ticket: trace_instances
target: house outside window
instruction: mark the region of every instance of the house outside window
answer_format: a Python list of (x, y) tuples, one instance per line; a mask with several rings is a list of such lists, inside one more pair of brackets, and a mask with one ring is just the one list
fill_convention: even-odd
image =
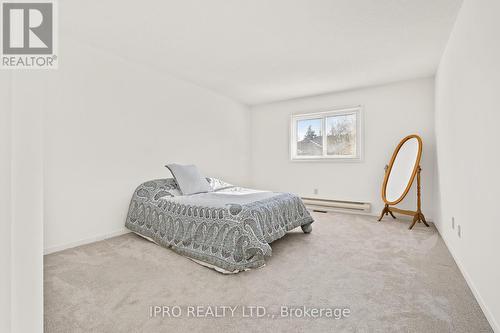
[(290, 148), (292, 160), (303, 160), (307, 161), (322, 160), (331, 160), (358, 161), (362, 159), (362, 106), (351, 107), (339, 108), (321, 112), (292, 115), (291, 122)]

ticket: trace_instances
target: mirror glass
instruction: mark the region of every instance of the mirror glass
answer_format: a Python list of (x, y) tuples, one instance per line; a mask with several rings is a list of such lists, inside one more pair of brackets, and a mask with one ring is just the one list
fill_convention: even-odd
[(407, 188), (413, 180), (415, 170), (418, 165), (420, 157), (420, 142), (414, 137), (412, 137), (402, 143), (398, 152), (392, 163), (392, 168), (390, 165), (388, 171), (389, 173), (385, 190), (385, 198), (386, 202), (397, 202), (402, 196), (406, 195)]

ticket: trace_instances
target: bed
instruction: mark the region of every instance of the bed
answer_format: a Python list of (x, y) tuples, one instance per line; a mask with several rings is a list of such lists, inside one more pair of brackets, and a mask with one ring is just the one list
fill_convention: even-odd
[(270, 243), (282, 237), (289, 231), (300, 226), (305, 233), (311, 233), (313, 219), (298, 196), (290, 193), (280, 193), (255, 190), (231, 185), (215, 178), (206, 178), (212, 191), (191, 195), (182, 195), (174, 178), (167, 178), (148, 181), (140, 185), (133, 194), (125, 225), (131, 231), (161, 246), (168, 248), (201, 264), (223, 273), (234, 273), (260, 267), (265, 265), (265, 257), (270, 256), (272, 252)]

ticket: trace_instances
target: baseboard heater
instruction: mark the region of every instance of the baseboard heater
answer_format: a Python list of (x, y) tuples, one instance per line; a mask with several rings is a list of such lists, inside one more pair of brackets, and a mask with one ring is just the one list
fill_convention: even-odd
[(348, 201), (333, 200), (327, 199), (309, 198), (303, 197), (302, 199), (304, 203), (308, 209), (316, 212), (341, 211), (348, 211), (355, 212), (366, 213), (370, 212), (371, 206), (369, 203)]

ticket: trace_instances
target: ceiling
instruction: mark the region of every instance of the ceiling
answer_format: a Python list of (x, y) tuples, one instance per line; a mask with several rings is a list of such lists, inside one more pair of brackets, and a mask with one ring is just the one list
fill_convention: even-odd
[(130, 1), (106, 0), (88, 0), (84, 1), (60, 1), (59, 16), (61, 28), (98, 47), (208, 88), (246, 104), (252, 105), (385, 83), (406, 79), (433, 75), (435, 71), (462, 1), (458, 0), (212, 0), (162, 0)]

